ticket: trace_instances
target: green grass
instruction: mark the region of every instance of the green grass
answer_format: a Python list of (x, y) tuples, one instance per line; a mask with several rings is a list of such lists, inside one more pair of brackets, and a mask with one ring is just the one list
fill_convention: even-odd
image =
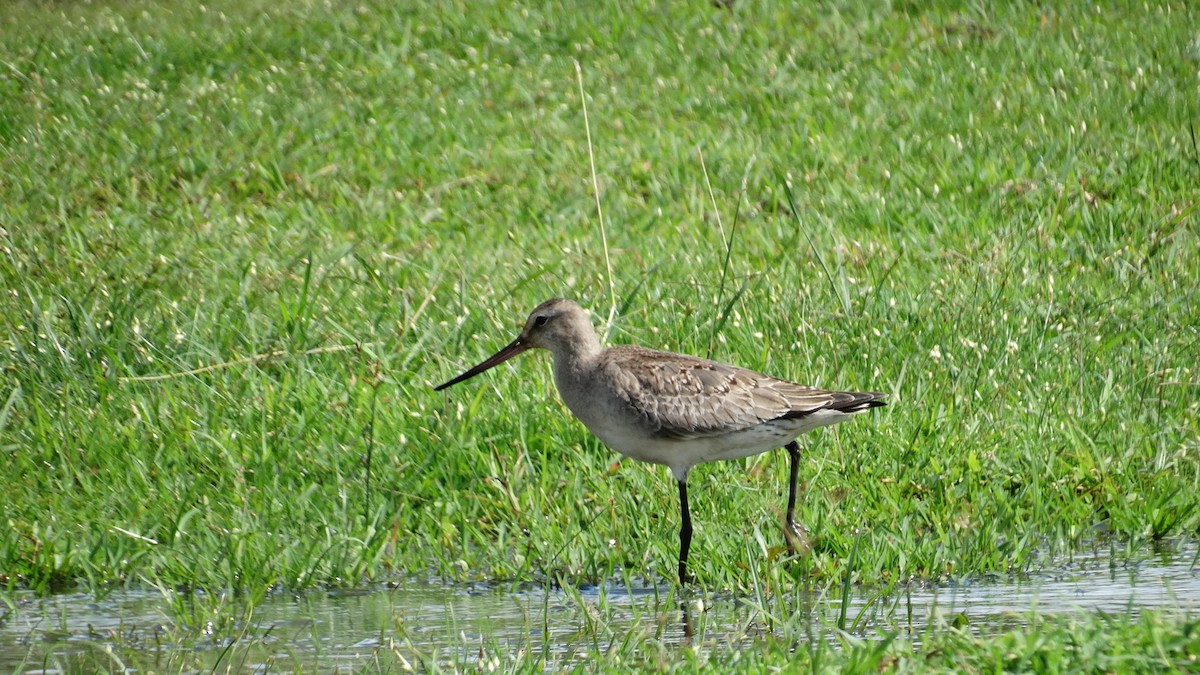
[[(53, 616), (33, 631), (35, 637), (9, 649), (0, 663), (16, 670), (36, 666), (71, 672), (135, 669), (144, 672), (242, 672), (266, 669), (283, 672), (460, 672), (559, 672), (570, 669), (605, 672), (693, 672), (705, 668), (754, 672), (769, 670), (860, 673), (995, 672), (1192, 672), (1200, 655), (1200, 619), (1175, 611), (1120, 612), (1113, 614), (1012, 614), (975, 625), (963, 615), (939, 615), (911, 626), (893, 607), (882, 612), (874, 625), (842, 630), (812, 615), (820, 606), (809, 597), (773, 598), (732, 611), (735, 600), (720, 601), (726, 608), (690, 613), (691, 638), (680, 635), (681, 612), (648, 596), (615, 609), (601, 594), (587, 599), (568, 592), (553, 594), (556, 636), (548, 640), (542, 616), (535, 612), (519, 617), (458, 616), (450, 609), (460, 601), (447, 597), (446, 614), (432, 617), (421, 611), (424, 600), (406, 601), (404, 595), (376, 594), (352, 610), (330, 611), (336, 602), (289, 598), (273, 605), (292, 605), (293, 619), (275, 623), (279, 616), (271, 610), (258, 611), (226, 596), (207, 604), (180, 597), (176, 623), (153, 627), (131, 621), (116, 629), (89, 630), (86, 635), (56, 634)], [(69, 636), (70, 650), (52, 651)]]
[[(786, 483), (785, 453), (697, 468), (690, 481), (695, 532), (691, 565), (702, 588), (743, 592), (840, 582), (854, 552), (853, 581), (871, 584), (1028, 570), (1099, 537), (1127, 550), (1200, 533), (1200, 283), (1197, 12), (1185, 4), (1038, 7), (897, 3), (890, 8), (738, 2), (731, 12), (700, 3), (511, 7), (506, 3), (168, 3), (110, 0), (94, 3), (9, 2), (0, 21), (0, 442), (0, 582), (41, 591), (126, 584), (264, 593), (410, 577), (575, 584), (624, 577), (672, 578), (679, 510), (666, 469), (620, 463), (558, 404), (544, 355), (531, 355), (441, 395), (430, 388), (507, 342), (530, 307), (554, 294), (574, 297), (603, 320), (617, 307), (610, 339), (700, 354), (820, 386), (889, 392), (890, 407), (805, 439), (803, 519), (817, 537), (813, 556), (790, 562), (778, 557)], [(595, 208), (575, 60), (582, 69), (613, 271), (608, 277)]]

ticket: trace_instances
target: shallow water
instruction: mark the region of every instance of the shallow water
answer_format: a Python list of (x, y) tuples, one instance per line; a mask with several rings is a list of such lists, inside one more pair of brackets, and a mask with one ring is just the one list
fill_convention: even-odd
[[(613, 584), (576, 590), (447, 586), (413, 583), (389, 589), (271, 596), (251, 607), (233, 598), (193, 598), (151, 591), (117, 591), (100, 598), (80, 593), (38, 598), (30, 594), (8, 595), (0, 606), (0, 671), (59, 672), (98, 668), (115, 671), (215, 669), (253, 672), (301, 667), (325, 672), (356, 670), (379, 662), (390, 670), (421, 658), (460, 662), (523, 650), (544, 657), (547, 663), (565, 665), (621, 642), (653, 640), (667, 646), (699, 643), (721, 648), (749, 642), (779, 626), (779, 617), (808, 616), (810, 635), (830, 637), (844, 609), (834, 590), (782, 598), (691, 597), (682, 601), (672, 596), (670, 585), (634, 587)], [(872, 635), (881, 630), (906, 632), (917, 641), (924, 630), (953, 622), (983, 633), (1026, 623), (1031, 613), (1102, 612), (1116, 614), (1152, 608), (1200, 613), (1200, 549), (1194, 542), (1136, 563), (1117, 563), (1100, 554), (1059, 561), (1051, 570), (1018, 578), (997, 578), (945, 585), (854, 592), (846, 606), (846, 625), (859, 634)]]

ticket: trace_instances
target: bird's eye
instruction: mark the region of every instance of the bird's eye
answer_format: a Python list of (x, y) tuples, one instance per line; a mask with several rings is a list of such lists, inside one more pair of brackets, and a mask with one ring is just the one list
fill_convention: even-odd
[(544, 315), (540, 315), (535, 317), (534, 322), (534, 326), (539, 327), (543, 326), (548, 322), (548, 317)]

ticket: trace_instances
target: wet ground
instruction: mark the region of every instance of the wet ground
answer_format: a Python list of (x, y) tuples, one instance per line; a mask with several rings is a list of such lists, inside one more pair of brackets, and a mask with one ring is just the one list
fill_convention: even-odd
[(1200, 546), (1191, 542), (1128, 564), (1099, 552), (1054, 562), (1043, 572), (1015, 577), (995, 577), (937, 586), (917, 585), (882, 590), (856, 589), (844, 604), (837, 588), (785, 598), (672, 596), (670, 585), (630, 587), (616, 584), (573, 590), (408, 583), (393, 588), (270, 596), (251, 607), (237, 598), (190, 598), (167, 592), (119, 590), (101, 597), (76, 593), (41, 598), (20, 593), (0, 597), (0, 671), (63, 672), (101, 667), (113, 671), (214, 669), (240, 671), (290, 670), (351, 671), (380, 662), (392, 671), (420, 657), (460, 661), (523, 650), (545, 655), (550, 663), (565, 664), (611, 647), (613, 641), (653, 640), (666, 645), (700, 644), (728, 648), (760, 638), (796, 616), (807, 616), (806, 629), (811, 636), (828, 638), (839, 624), (863, 635), (900, 631), (919, 641), (922, 632), (951, 624), (986, 633), (1021, 624), (1033, 613), (1103, 612), (1113, 614), (1165, 608), (1200, 614)]

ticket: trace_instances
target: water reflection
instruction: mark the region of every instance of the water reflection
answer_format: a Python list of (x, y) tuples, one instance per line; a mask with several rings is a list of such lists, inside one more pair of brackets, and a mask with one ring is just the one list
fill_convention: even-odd
[(63, 672), (100, 667), (108, 671), (213, 668), (256, 671), (296, 668), (351, 671), (376, 663), (408, 662), (419, 668), (421, 658), (462, 662), (522, 651), (544, 663), (562, 665), (625, 645), (685, 645), (697, 642), (718, 648), (747, 643), (798, 617), (808, 617), (807, 634), (829, 636), (844, 612), (848, 629), (871, 636), (881, 629), (919, 634), (930, 626), (964, 621), (974, 630), (986, 632), (1021, 623), (1029, 613), (1100, 612), (1117, 613), (1148, 608), (1171, 608), (1200, 613), (1200, 570), (1196, 569), (1197, 547), (1194, 542), (1171, 554), (1133, 564), (1114, 564), (1099, 556), (1063, 562), (1050, 571), (1009, 580), (976, 580), (968, 583), (855, 592), (843, 607), (835, 592), (755, 598), (675, 596), (671, 586), (608, 585), (579, 589), (467, 587), (411, 583), (391, 589), (273, 596), (251, 607), (235, 599), (185, 598), (154, 592), (118, 591), (99, 599), (81, 593), (39, 598), (26, 594), (9, 595), (0, 606), (0, 671)]

